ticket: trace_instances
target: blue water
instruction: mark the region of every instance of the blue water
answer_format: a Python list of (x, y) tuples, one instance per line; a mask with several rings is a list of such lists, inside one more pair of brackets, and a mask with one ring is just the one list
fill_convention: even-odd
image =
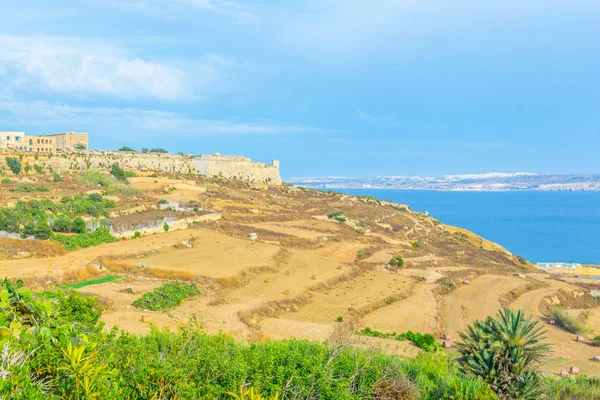
[(339, 191), (350, 194), (371, 196), (379, 199), (408, 204), (413, 211), (428, 212), (433, 217), (446, 224), (465, 228), (487, 239), (502, 245), (514, 254), (522, 256), (532, 262), (547, 262), (600, 263), (600, 192), (452, 192), (389, 190), (348, 190)]

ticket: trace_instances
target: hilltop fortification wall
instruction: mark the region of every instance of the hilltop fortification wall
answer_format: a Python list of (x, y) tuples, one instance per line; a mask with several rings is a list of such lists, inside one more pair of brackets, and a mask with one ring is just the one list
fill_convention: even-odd
[[(67, 171), (91, 169), (102, 170), (108, 170), (115, 163), (125, 169), (131, 169), (143, 171), (161, 171), (169, 173), (196, 174), (205, 175), (211, 177), (216, 176), (228, 179), (236, 179), (249, 182), (276, 185), (281, 185), (278, 160), (274, 160), (272, 165), (252, 161), (248, 157), (213, 155), (193, 156), (189, 155), (156, 153), (147, 153), (112, 151), (83, 151), (79, 152), (65, 152), (52, 155), (39, 154), (36, 159), (32, 153), (21, 153), (24, 165), (32, 167), (36, 164), (48, 166), (57, 171)], [(10, 155), (10, 152), (5, 152), (4, 157), (0, 157), (0, 164), (5, 165), (4, 158)]]
[(273, 160), (272, 166), (258, 162), (253, 162), (250, 158), (237, 156), (207, 155), (203, 155), (199, 157), (194, 157), (191, 161), (192, 167), (197, 173), (208, 176), (217, 176), (259, 183), (265, 183), (277, 185), (282, 184), (279, 171), (279, 164), (277, 160)]

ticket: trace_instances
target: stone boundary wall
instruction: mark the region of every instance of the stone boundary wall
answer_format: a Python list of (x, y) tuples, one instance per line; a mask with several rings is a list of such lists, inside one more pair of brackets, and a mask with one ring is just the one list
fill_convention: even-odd
[[(187, 217), (171, 222), (167, 222), (169, 226), (169, 232), (177, 230), (186, 229), (192, 224), (196, 222), (221, 220), (222, 214), (218, 213), (214, 214), (208, 214), (192, 217)], [(119, 238), (131, 238), (137, 231), (143, 236), (165, 233), (162, 221), (158, 226), (152, 225), (142, 229), (135, 229), (116, 232), (111, 232), (114, 237)]]
[[(259, 162), (253, 162), (250, 158), (238, 156), (204, 155), (196, 157), (191, 155), (110, 151), (76, 151), (72, 152), (63, 152), (50, 156), (40, 154), (37, 160), (31, 153), (23, 153), (23, 165), (29, 164), (31, 168), (35, 164), (52, 167), (55, 171), (71, 171), (91, 169), (100, 170), (108, 170), (115, 163), (125, 169), (131, 169), (143, 171), (160, 171), (168, 173), (187, 174), (198, 174), (210, 177), (220, 177), (226, 179), (235, 179), (255, 183), (278, 185), (282, 183), (279, 171), (279, 162), (274, 160), (272, 166)], [(6, 166), (5, 157), (18, 155), (18, 153), (6, 151), (0, 157), (0, 166)]]

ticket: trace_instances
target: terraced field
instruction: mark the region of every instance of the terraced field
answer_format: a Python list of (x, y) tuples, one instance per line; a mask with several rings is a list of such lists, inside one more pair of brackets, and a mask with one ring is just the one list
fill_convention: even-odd
[[(411, 212), (404, 206), (337, 194), (302, 190), (286, 186), (266, 189), (239, 182), (226, 182), (200, 178), (160, 176), (132, 178), (132, 184), (141, 192), (132, 197), (116, 196), (119, 204), (118, 214), (155, 208), (158, 201), (167, 197), (170, 201), (196, 201), (223, 213), (223, 220), (196, 224), (189, 229), (126, 240), (71, 252), (56, 252), (54, 257), (0, 260), (0, 272), (6, 276), (23, 277), (40, 286), (118, 274), (122, 279), (108, 283), (88, 286), (76, 290), (99, 297), (106, 308), (103, 317), (107, 329), (117, 326), (135, 333), (150, 331), (151, 325), (173, 328), (194, 316), (203, 321), (208, 332), (225, 332), (241, 340), (294, 337), (320, 341), (329, 338), (344, 321), (358, 314), (361, 326), (386, 333), (412, 331), (440, 335), (447, 332), (455, 343), (459, 332), (474, 321), (496, 313), (503, 303), (524, 310), (544, 325), (554, 350), (542, 368), (548, 373), (555, 373), (561, 368), (578, 366), (583, 373), (600, 376), (600, 364), (589, 360), (600, 351), (586, 343), (574, 342), (574, 335), (557, 326), (548, 325), (540, 305), (560, 292), (583, 291), (576, 281), (559, 281), (526, 265), (502, 248), (461, 229), (445, 227), (426, 215)], [(195, 281), (203, 293), (201, 297), (189, 300), (166, 312), (152, 312), (135, 308), (131, 304), (136, 298), (170, 280)], [(351, 341), (359, 346), (380, 346), (385, 352), (414, 356), (419, 350), (408, 342), (354, 336)], [(566, 304), (567, 311), (576, 316), (585, 313), (590, 331), (588, 339), (600, 333), (600, 307), (577, 309)], [(71, 195), (83, 189), (67, 180), (59, 194)], [(344, 223), (329, 219), (327, 214), (340, 209), (348, 219)], [(403, 267), (390, 267), (389, 260), (398, 256), (404, 260)], [(258, 232), (256, 240), (247, 239), (248, 232)]]

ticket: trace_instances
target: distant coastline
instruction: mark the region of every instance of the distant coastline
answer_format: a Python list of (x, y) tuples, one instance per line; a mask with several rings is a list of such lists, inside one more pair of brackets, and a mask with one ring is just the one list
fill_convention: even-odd
[(500, 192), (523, 191), (600, 191), (600, 174), (580, 174), (560, 175), (519, 172), (517, 173), (497, 173), (454, 175), (446, 175), (437, 177), (425, 176), (388, 176), (363, 178), (357, 177), (316, 177), (292, 178), (286, 181), (296, 185), (314, 189), (329, 190), (363, 189), (378, 190), (418, 190), (472, 192)]
[(366, 196), (408, 205), (413, 211), (425, 212), (446, 225), (459, 226), (502, 246), (512, 253), (521, 256), (534, 263), (543, 262), (590, 264), (600, 264), (600, 249), (597, 245), (600, 240), (600, 207), (600, 191), (575, 191), (570, 193), (554, 191), (532, 191), (496, 192), (368, 189), (333, 189), (351, 195)]

